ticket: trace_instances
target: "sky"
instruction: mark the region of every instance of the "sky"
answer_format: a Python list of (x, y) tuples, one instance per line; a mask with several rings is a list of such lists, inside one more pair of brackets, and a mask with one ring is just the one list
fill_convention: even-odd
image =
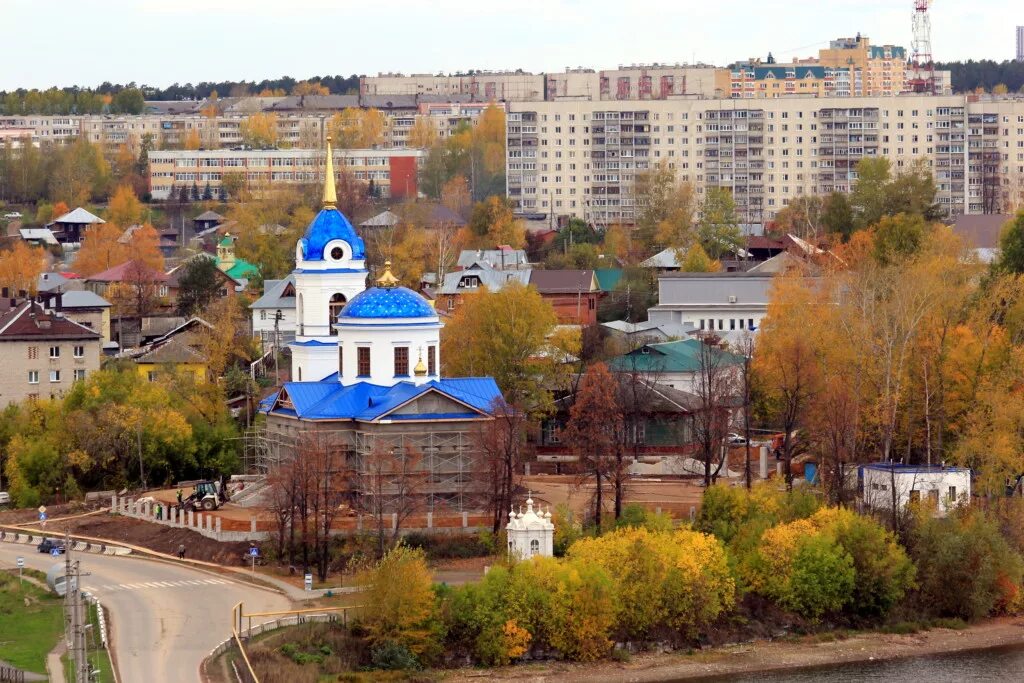
[[(322, 74), (432, 73), (476, 69), (522, 69), (535, 72), (563, 70), (567, 67), (615, 68), (618, 64), (704, 62), (719, 65), (771, 52), (780, 60), (813, 55), (831, 39), (864, 33), (876, 44), (910, 45), (913, 0), (510, 0), (384, 0), (376, 2), (343, 0), (61, 0), (0, 0), (0, 24), (5, 26), (1, 42), (0, 89), (136, 82), (161, 87), (177, 82), (265, 79), (289, 75), (300, 79)], [(936, 60), (1013, 59), (1016, 24), (1024, 25), (1024, 3), (1020, 0), (936, 0), (931, 14), (933, 52)]]

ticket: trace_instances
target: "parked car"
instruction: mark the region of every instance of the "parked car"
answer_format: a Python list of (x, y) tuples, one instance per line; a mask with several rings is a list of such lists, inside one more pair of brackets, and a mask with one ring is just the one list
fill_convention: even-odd
[(745, 437), (735, 433), (729, 433), (726, 438), (727, 445), (738, 446), (745, 445), (746, 441)]
[(37, 547), (37, 552), (42, 553), (51, 554), (54, 549), (57, 549), (60, 554), (65, 553), (65, 546), (63, 541), (49, 538), (44, 538), (42, 542)]
[(20, 219), (23, 215), (19, 212), (9, 212), (3, 215), (5, 219)]
[(10, 494), (7, 492), (0, 491), (0, 505), (9, 505), (11, 501)]

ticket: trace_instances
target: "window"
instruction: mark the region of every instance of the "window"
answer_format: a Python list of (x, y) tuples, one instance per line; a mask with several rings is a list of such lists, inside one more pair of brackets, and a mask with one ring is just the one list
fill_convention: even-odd
[(85, 369), (74, 369), (74, 381), (79, 381), (85, 379), (86, 373)]
[(955, 502), (957, 499), (957, 490), (955, 486), (950, 486), (948, 489), (948, 494), (947, 499), (952, 502)]
[(60, 358), (60, 346), (50, 346), (49, 349), (49, 356), (51, 359)]
[(39, 370), (29, 370), (28, 373), (28, 380), (29, 384), (39, 384)]
[(909, 498), (910, 502), (916, 502), (920, 501), (920, 491), (915, 489), (910, 491)]
[(933, 489), (928, 491), (928, 499), (930, 503), (937, 506), (939, 499), (939, 493), (938, 489)]
[(538, 539), (532, 539), (530, 542), (530, 552), (531, 556), (539, 554), (540, 550), (540, 545)]
[(344, 365), (343, 361), (344, 353), (344, 349), (339, 345), (338, 370), (339, 377), (343, 376), (343, 369)]
[(436, 348), (433, 344), (428, 347), (427, 361), (428, 365), (428, 376), (434, 376), (437, 374), (436, 367)]
[(409, 351), (408, 347), (394, 347), (394, 376), (408, 376), (409, 372)]
[(84, 346), (80, 345), (73, 346), (73, 354), (74, 358), (84, 358)]
[(50, 383), (56, 383), (61, 381), (61, 375), (60, 370), (50, 370)]
[(357, 367), (358, 375), (362, 377), (368, 377), (370, 374), (370, 347), (359, 347), (357, 350)]
[(560, 443), (560, 426), (555, 420), (546, 420), (543, 425), (543, 444), (548, 445), (556, 444)]
[(28, 360), (34, 360), (38, 358), (38, 346), (28, 346)]
[(157, 371), (148, 371), (147, 373), (147, 377), (148, 381), (152, 383), (157, 381)]
[(260, 313), (260, 319), (262, 320), (266, 320), (267, 318), (267, 311), (265, 310), (261, 310)]

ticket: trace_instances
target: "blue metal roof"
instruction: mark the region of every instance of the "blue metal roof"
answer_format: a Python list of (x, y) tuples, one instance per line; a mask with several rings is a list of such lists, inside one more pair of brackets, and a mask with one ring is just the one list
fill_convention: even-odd
[(375, 318), (380, 319), (436, 317), (436, 313), (423, 296), (405, 287), (373, 287), (358, 294), (344, 306), (339, 315), (339, 320), (346, 318)]
[(348, 243), (352, 250), (352, 259), (360, 260), (365, 258), (365, 244), (350, 222), (338, 209), (327, 207), (321, 210), (310, 224), (304, 236), (300, 241), (304, 260), (309, 261), (318, 261), (324, 259), (324, 248), (329, 242), (340, 239)]
[(288, 346), (310, 347), (331, 346), (337, 346), (337, 342), (325, 342), (313, 339), (299, 342), (291, 342)]
[(405, 381), (390, 387), (365, 382), (344, 386), (332, 379), (316, 382), (286, 382), (283, 390), (295, 408), (272, 408), (277, 398), (276, 394), (260, 403), (260, 411), (312, 420), (350, 420), (372, 421), (382, 418), (394, 409), (419, 396), (433, 390), (464, 404), (479, 413), (469, 411), (453, 413), (421, 414), (389, 418), (406, 420), (455, 419), (475, 417), (481, 413), (490, 414), (493, 406), (502, 396), (493, 378), (454, 378), (433, 381), (417, 386)]

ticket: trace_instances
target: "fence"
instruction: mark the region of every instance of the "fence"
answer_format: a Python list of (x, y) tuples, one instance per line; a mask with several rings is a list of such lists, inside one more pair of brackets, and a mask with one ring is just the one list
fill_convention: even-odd
[[(217, 514), (178, 509), (175, 505), (146, 500), (138, 500), (115, 496), (111, 497), (111, 513), (131, 517), (166, 526), (185, 528), (220, 542), (257, 541), (272, 539), (275, 524), (269, 520), (260, 520), (253, 516), (248, 521), (223, 518)], [(414, 515), (405, 520), (400, 533), (429, 532), (475, 533), (490, 529), (491, 517), (485, 514), (473, 514), (466, 512), (435, 516), (431, 511), (420, 515)], [(332, 534), (369, 532), (375, 530), (375, 517), (358, 515), (353, 517), (339, 517), (332, 525)], [(398, 525), (398, 513), (392, 513), (384, 518), (387, 531), (393, 531)]]
[(0, 683), (25, 683), (25, 672), (5, 665), (0, 665)]

